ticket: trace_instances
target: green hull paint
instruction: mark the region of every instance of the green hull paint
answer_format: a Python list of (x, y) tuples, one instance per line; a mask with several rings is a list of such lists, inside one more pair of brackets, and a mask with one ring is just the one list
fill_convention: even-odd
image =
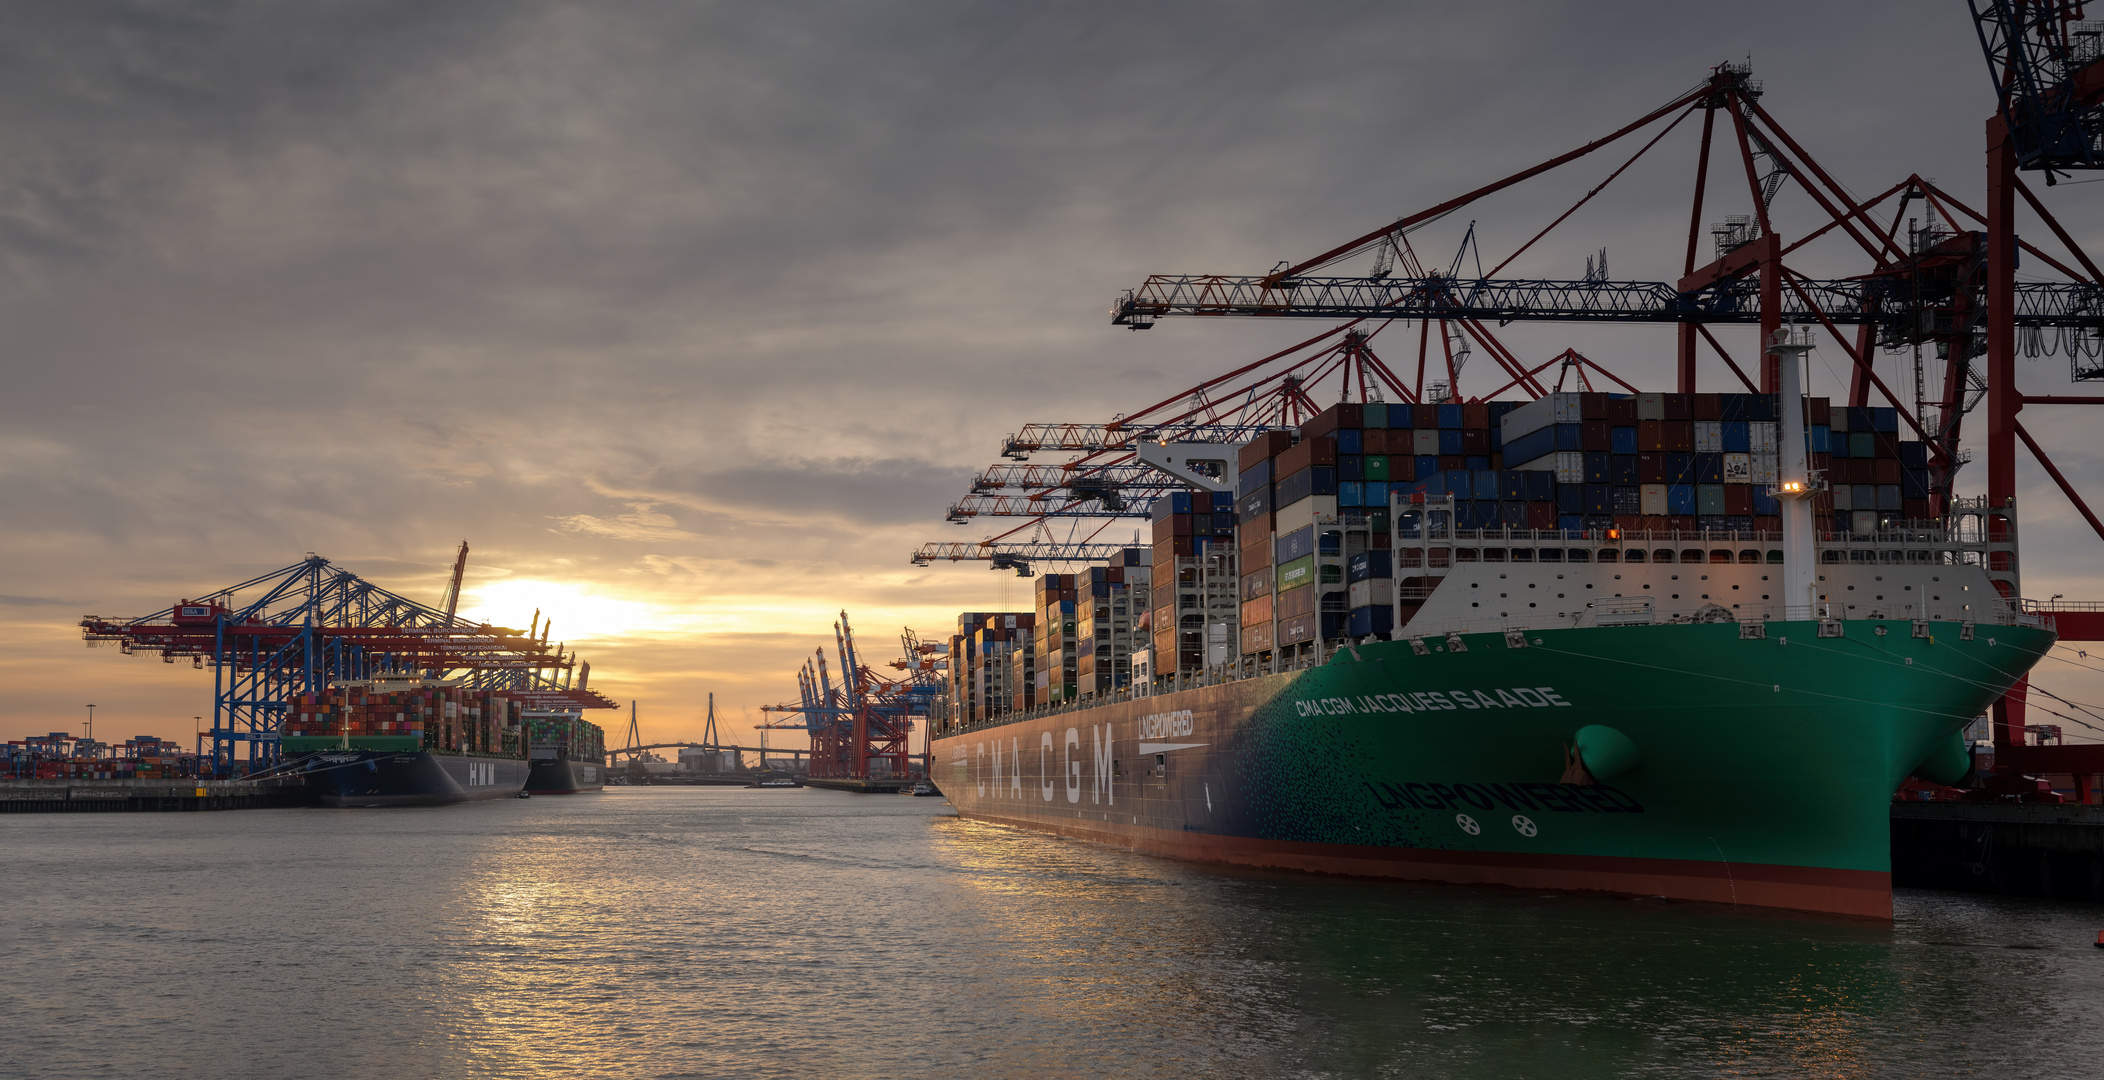
[[(1431, 638), (1423, 656), (1407, 640), (1359, 645), (1318, 668), (940, 734), (935, 747), (938, 782), (962, 813), (1200, 858), (1383, 874), (1674, 893), (1640, 874), (1710, 874), (1718, 879), (1684, 894), (1726, 899), (1758, 894), (1742, 875), (1826, 874), (1887, 895), (1889, 797), (1900, 781), (2031, 667), (2054, 639), (2045, 629), (1981, 625), (1968, 642), (1957, 623), (1936, 623), (1919, 639), (1906, 620), (1845, 622), (1845, 637), (1818, 638), (1818, 623), (1765, 623), (1766, 639), (1742, 639), (1738, 623), (1530, 630), (1516, 649), (1503, 634), (1464, 634), (1464, 652)], [(1565, 747), (1585, 725), (1611, 726), (1636, 744), (1641, 762), (1606, 786), (1561, 786)], [(1767, 903), (1876, 914), (1876, 904), (1777, 889)], [(1452, 874), (1423, 870), (1424, 865), (1520, 866), (1523, 871)]]

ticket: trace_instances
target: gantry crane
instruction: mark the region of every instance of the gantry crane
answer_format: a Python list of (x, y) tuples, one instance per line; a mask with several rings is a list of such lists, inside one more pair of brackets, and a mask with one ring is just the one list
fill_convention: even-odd
[(461, 681), (476, 688), (499, 690), (535, 709), (615, 708), (615, 703), (587, 688), (588, 670), (559, 646), (550, 653), (542, 636), (490, 624), (460, 625), (453, 610), (467, 547), (463, 544), (443, 608), (426, 605), (378, 587), (318, 556), (128, 621), (85, 615), (79, 622), (87, 642), (115, 642), (124, 653), (153, 652), (170, 664), (183, 657), (215, 671), (211, 763), (223, 775), (241, 758), (253, 769), (276, 761), (279, 727), (295, 696), (320, 692), (335, 682), (401, 672)]

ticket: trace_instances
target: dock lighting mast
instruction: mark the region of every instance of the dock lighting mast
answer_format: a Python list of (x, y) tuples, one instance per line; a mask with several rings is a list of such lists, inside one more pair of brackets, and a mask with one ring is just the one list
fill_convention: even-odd
[(1780, 423), (1778, 483), (1773, 493), (1780, 503), (1784, 546), (1785, 608), (1787, 618), (1799, 599), (1806, 603), (1806, 618), (1819, 618), (1813, 501), (1825, 485), (1810, 473), (1804, 414), (1803, 379), (1805, 356), (1813, 347), (1808, 340), (1802, 342), (1788, 327), (1775, 330), (1767, 353), (1778, 360), (1772, 367), (1778, 376)]

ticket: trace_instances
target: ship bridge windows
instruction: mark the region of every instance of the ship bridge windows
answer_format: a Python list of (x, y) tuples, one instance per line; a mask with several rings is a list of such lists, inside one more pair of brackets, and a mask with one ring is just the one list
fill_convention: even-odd
[(1481, 552), (1481, 558), (1483, 562), (1506, 562), (1506, 550), (1502, 548), (1484, 548)]
[(1472, 563), (1480, 561), (1477, 549), (1471, 548), (1454, 548), (1453, 553), (1453, 560), (1458, 563)]
[(1680, 562), (1685, 563), (1704, 563), (1704, 552), (1700, 549), (1683, 549), (1680, 553)]
[(1747, 549), (1741, 550), (1738, 554), (1738, 562), (1742, 564), (1756, 564), (1760, 563), (1762, 558), (1761, 553), (1757, 550)]
[(1733, 562), (1733, 553), (1727, 549), (1714, 549), (1709, 552), (1708, 561), (1713, 564), (1729, 564)]
[(1517, 563), (1522, 562), (1535, 562), (1535, 549), (1515, 548), (1510, 551), (1510, 561)]
[(1766, 563), (1778, 565), (1784, 563), (1784, 555), (1782, 551), (1778, 549), (1769, 549), (1766, 554)]
[(1655, 563), (1672, 563), (1676, 561), (1674, 551), (1670, 549), (1658, 549), (1652, 552), (1652, 561)]
[(1623, 561), (1629, 563), (1643, 563), (1647, 561), (1647, 553), (1642, 549), (1631, 549), (1624, 553)]
[(1564, 561), (1565, 552), (1561, 549), (1545, 548), (1538, 551), (1536, 557), (1538, 562), (1548, 563)]
[(1603, 549), (1598, 551), (1596, 556), (1595, 561), (1602, 564), (1617, 564), (1620, 560), (1618, 552), (1610, 549)]

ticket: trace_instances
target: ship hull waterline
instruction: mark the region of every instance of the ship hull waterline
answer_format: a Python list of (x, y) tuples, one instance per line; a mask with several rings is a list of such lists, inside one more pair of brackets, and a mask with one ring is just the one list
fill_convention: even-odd
[[(961, 815), (1194, 860), (1357, 876), (1648, 896), (1890, 919), (1889, 800), (1897, 784), (2029, 669), (2054, 638), (2039, 628), (1929, 623), (1857, 619), (1838, 637), (1820, 637), (1817, 622), (1768, 623), (1751, 639), (1735, 623), (1610, 627), (1462, 635), (1456, 651), (1442, 638), (1362, 644), (1315, 668), (939, 734), (933, 752), (942, 787)], [(1566, 748), (1586, 725), (1613, 726), (1641, 750), (1638, 766), (1596, 784), (1562, 784)]]
[(523, 789), (529, 775), (529, 762), (524, 759), (466, 754), (352, 749), (314, 753), (304, 768), (310, 790), (323, 806), (333, 808), (428, 806), (516, 797)]

